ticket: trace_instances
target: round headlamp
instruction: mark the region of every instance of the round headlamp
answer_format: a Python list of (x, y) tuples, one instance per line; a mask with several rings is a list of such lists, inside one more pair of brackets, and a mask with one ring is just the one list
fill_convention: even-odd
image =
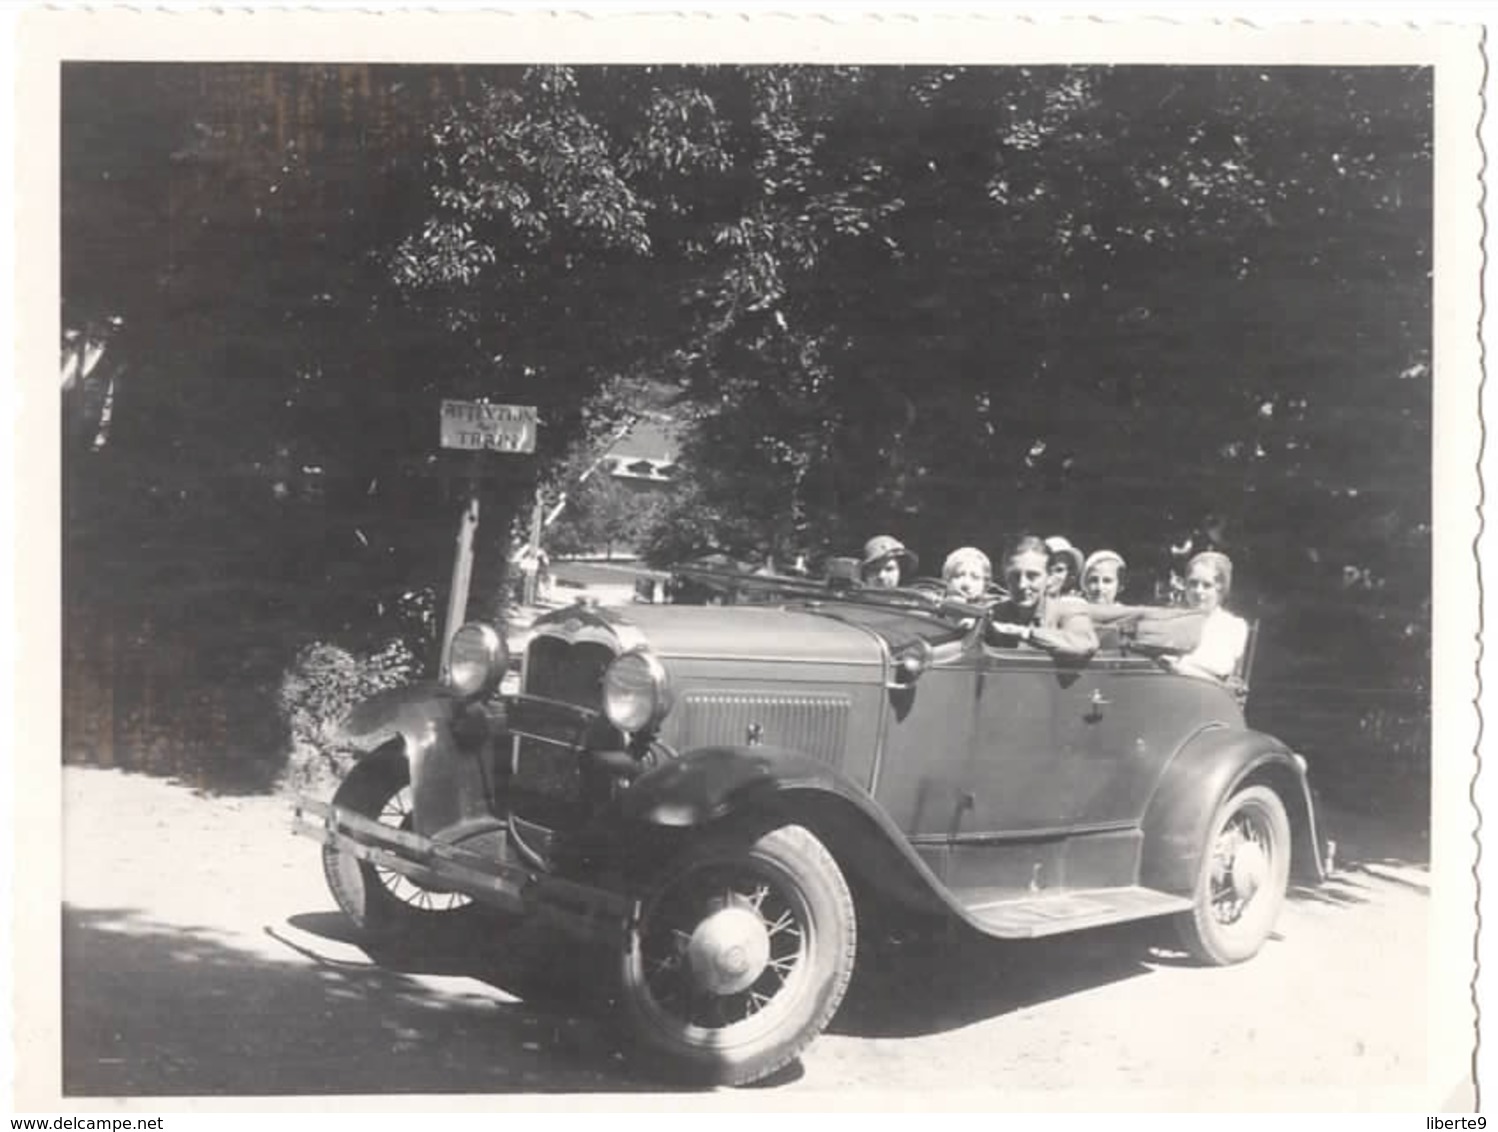
[(492, 626), (479, 623), (469, 623), (462, 626), (453, 637), (449, 650), (448, 683), (461, 696), (472, 696), (492, 691), (503, 679), (508, 661), (507, 648), (503, 638)]
[(619, 657), (608, 667), (603, 680), (603, 712), (612, 725), (623, 731), (633, 733), (642, 731), (658, 723), (670, 708), (666, 671), (657, 658), (647, 652), (630, 652)]

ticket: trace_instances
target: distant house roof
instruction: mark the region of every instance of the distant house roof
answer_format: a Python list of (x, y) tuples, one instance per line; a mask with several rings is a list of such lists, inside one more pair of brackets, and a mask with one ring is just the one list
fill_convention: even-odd
[(610, 457), (628, 460), (643, 459), (672, 462), (680, 446), (679, 434), (682, 427), (674, 421), (655, 418), (643, 418), (609, 450)]
[(669, 480), (674, 474), (676, 467), (674, 460), (668, 457), (663, 459), (634, 458), (611, 455), (608, 459), (609, 471), (615, 477), (627, 479), (662, 481)]
[(670, 480), (675, 470), (676, 455), (679, 448), (680, 425), (668, 419), (643, 418), (608, 450), (605, 466), (613, 477), (638, 481), (666, 482)]

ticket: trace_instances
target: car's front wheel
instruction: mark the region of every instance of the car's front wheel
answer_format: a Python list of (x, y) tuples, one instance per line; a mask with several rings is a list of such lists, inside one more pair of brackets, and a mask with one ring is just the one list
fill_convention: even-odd
[[(380, 938), (457, 922), (476, 911), (472, 898), (461, 893), (424, 887), (394, 870), (366, 862), (332, 845), (324, 845), (322, 857), (325, 877), (338, 906), (363, 932)], [(409, 769), (404, 753), (398, 746), (387, 746), (371, 754), (349, 772), (333, 798), (333, 804), (397, 829), (410, 829), (412, 820)]]
[(1177, 919), (1180, 936), (1188, 951), (1199, 960), (1216, 966), (1242, 962), (1258, 952), (1272, 930), (1285, 899), (1290, 864), (1290, 828), (1284, 805), (1278, 795), (1266, 786), (1254, 785), (1234, 793), (1219, 808), (1211, 824), (1194, 896), (1194, 908)]
[(622, 1014), (638, 1049), (658, 1068), (717, 1084), (740, 1085), (764, 1078), (791, 1062), (824, 1028), (842, 1000), (852, 973), (857, 943), (853, 900), (842, 872), (821, 841), (801, 825), (784, 825), (757, 835), (721, 835), (692, 844), (653, 884), (629, 937), (622, 968)]

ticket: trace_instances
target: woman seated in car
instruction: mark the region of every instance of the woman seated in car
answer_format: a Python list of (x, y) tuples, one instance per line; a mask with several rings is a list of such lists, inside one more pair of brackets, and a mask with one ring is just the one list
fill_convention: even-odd
[[(944, 598), (970, 606), (986, 605), (989, 601), (988, 591), (992, 580), (992, 566), (988, 555), (974, 547), (961, 547), (949, 554), (944, 562), (942, 576), (945, 585)], [(972, 628), (977, 622), (977, 616), (963, 616), (948, 610), (964, 628)]]
[(986, 634), (989, 643), (1007, 647), (1020, 643), (1028, 643), (1059, 657), (1085, 659), (1098, 650), (1099, 641), (1084, 600), (1068, 596), (1047, 597), (1049, 553), (1045, 543), (1035, 536), (1026, 536), (1015, 543), (1005, 559), (1005, 575), (1010, 597), (994, 606)]
[(1064, 536), (1054, 535), (1045, 539), (1044, 544), (1047, 554), (1047, 593), (1049, 597), (1070, 596), (1079, 594), (1084, 562), (1082, 553)]
[(870, 539), (865, 545), (859, 573), (862, 583), (866, 586), (876, 588), (895, 588), (901, 585), (913, 575), (917, 565), (917, 557), (898, 540), (888, 535), (880, 535)]
[(992, 580), (992, 568), (990, 559), (985, 553), (974, 547), (961, 547), (948, 554), (943, 566), (942, 577), (946, 587), (946, 596), (966, 603), (977, 604), (986, 600), (988, 589)]
[(1112, 606), (1116, 604), (1125, 579), (1126, 564), (1122, 556), (1113, 550), (1097, 550), (1087, 557), (1082, 569), (1082, 589), (1089, 602), (1094, 605)]
[(1221, 552), (1207, 551), (1195, 555), (1188, 563), (1185, 582), (1188, 606), (1205, 614), (1197, 644), (1191, 651), (1180, 655), (1163, 657), (1161, 663), (1175, 672), (1220, 680), (1225, 680), (1234, 675), (1247, 647), (1248, 627), (1244, 620), (1228, 612), (1222, 605), (1231, 590), (1232, 562)]

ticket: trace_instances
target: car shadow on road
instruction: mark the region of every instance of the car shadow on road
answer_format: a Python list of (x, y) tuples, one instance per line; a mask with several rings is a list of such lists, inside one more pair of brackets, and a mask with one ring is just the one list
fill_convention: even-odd
[[(593, 1014), (567, 1005), (559, 977), (549, 993), (524, 998), (501, 987), (509, 975), (466, 954), (450, 951), (404, 965), (389, 955), (380, 964), (344, 948), (278, 945), (279, 928), (269, 928), (263, 951), (204, 929), (155, 922), (130, 909), (63, 909), (62, 1086), (67, 1096), (202, 1096), (430, 1093), (633, 1093), (655, 1087), (629, 1074), (607, 1029)], [(425, 975), (460, 974), (469, 978), (441, 984)]]
[(1169, 936), (1168, 928), (1160, 921), (1146, 921), (1043, 939), (1020, 941), (992, 939), (959, 925), (915, 933), (905, 942), (862, 949), (849, 994), (829, 1031), (857, 1037), (910, 1037), (937, 1033), (1151, 973), (1154, 947)]

